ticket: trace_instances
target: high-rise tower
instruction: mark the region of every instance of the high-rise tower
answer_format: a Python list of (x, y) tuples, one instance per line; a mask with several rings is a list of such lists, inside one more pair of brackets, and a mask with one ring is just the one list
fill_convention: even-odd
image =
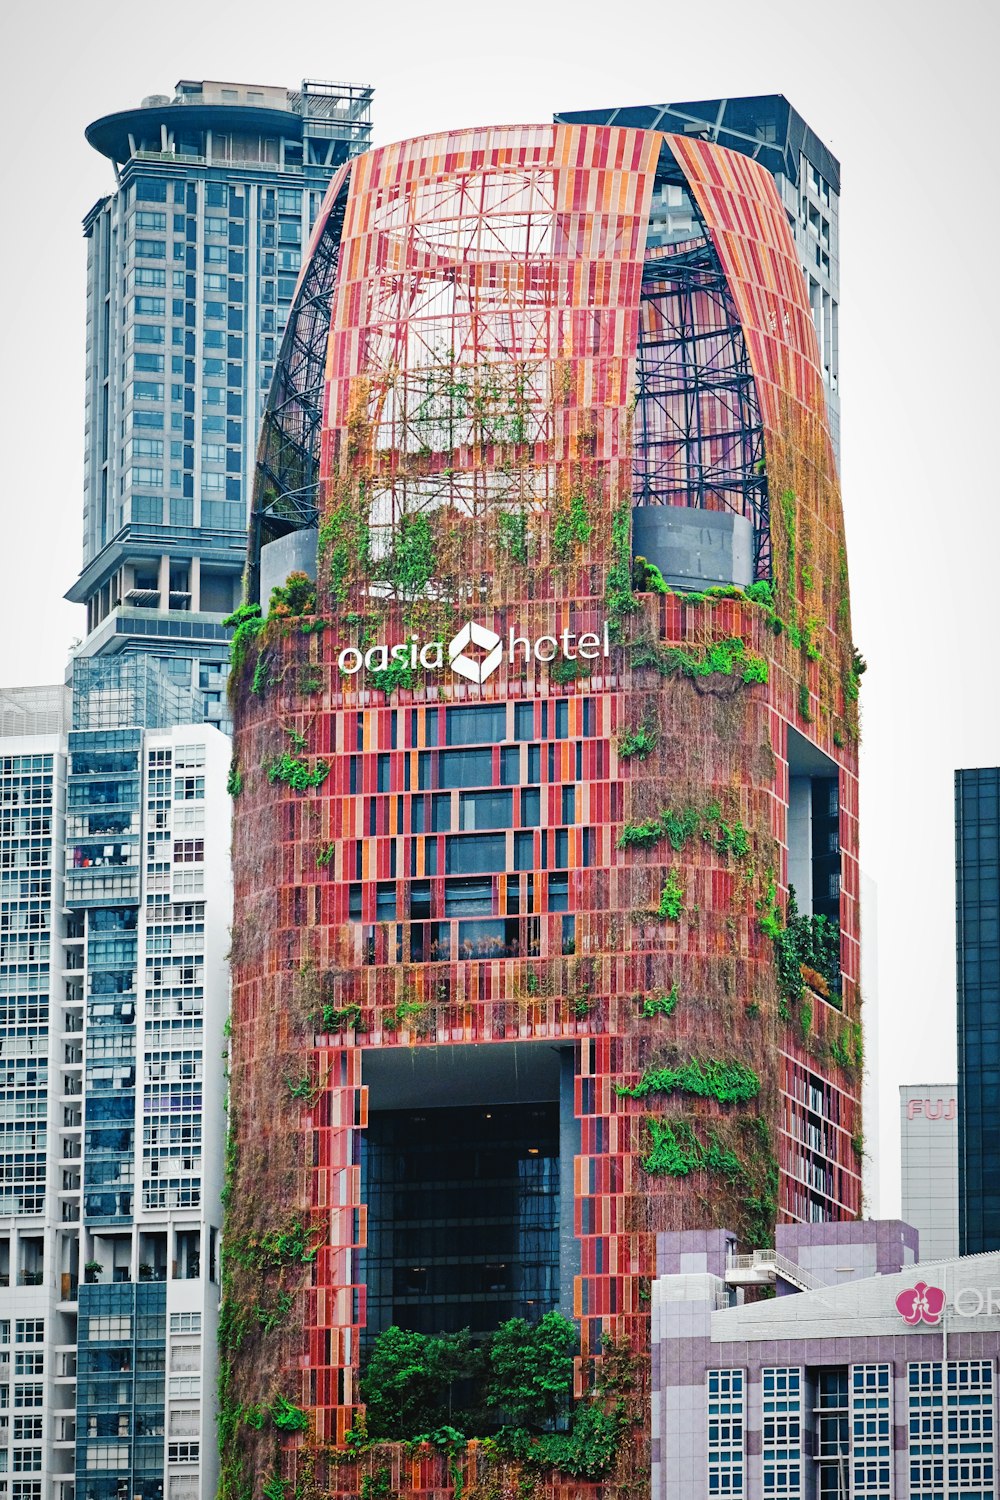
[(217, 1469), (214, 1425), (224, 1093), (221, 1056), (228, 1003), (227, 949), (230, 917), (228, 739), (199, 719), (195, 694), (181, 692), (146, 655), (77, 660), (72, 688), (15, 689), (0, 699), (0, 1040), (4, 1080), (0, 1212), (0, 1377), (0, 1470), (13, 1474), (17, 1500), (120, 1500), (124, 1496), (196, 1500), (214, 1489)]
[[(643, 1376), (657, 1232), (735, 1225), (745, 1250), (769, 1241), (776, 1222), (853, 1218), (861, 1211), (856, 750), (859, 660), (853, 655), (843, 523), (816, 337), (796, 248), (772, 176), (747, 157), (698, 139), (622, 127), (551, 125), (440, 135), (379, 149), (346, 166), (327, 197), (289, 327), (263, 435), (252, 528), (266, 620), (245, 607), (233, 651), (236, 925), (222, 1407), (224, 1493), (264, 1480), (267, 1492), (430, 1492), (451, 1474), (485, 1485), (491, 1465), (554, 1468), (551, 1494), (613, 1493), (648, 1476)], [(479, 1345), (501, 1325), (563, 1310), (580, 1341), (570, 1431), (544, 1431), (544, 1399), (460, 1384), (442, 1400), (404, 1411), (387, 1379), (369, 1386), (369, 1436), (404, 1439), (437, 1430), (417, 1459), (390, 1443), (350, 1457), (363, 1438), (359, 1364), (403, 1349), (428, 1394), (442, 1361), (419, 1337), (468, 1328)], [(294, 570), (319, 543), (315, 583)], [(507, 1427), (490, 1449), (464, 1443), (497, 1427)], [(314, 477), (312, 518), (299, 498)]]
[(1000, 1248), (1000, 1183), (997, 1170), (1000, 1136), (996, 1105), (1000, 1086), (1000, 811), (1000, 767), (963, 769), (955, 772), (958, 1052), (958, 1195), (960, 1254), (977, 1254)]
[(207, 81), (178, 83), (174, 97), (148, 96), (141, 107), (102, 117), (87, 129), (87, 139), (114, 167), (117, 188), (93, 207), (84, 220), (88, 254), (83, 570), (67, 597), (88, 607), (83, 654), (148, 653), (162, 660), (171, 676), (199, 692), (206, 720), (224, 723), (228, 632), (221, 623), (238, 600), (247, 522), (247, 477), (252, 471), (260, 417), (311, 226), (333, 173), (369, 143), (371, 88), (305, 80), (299, 90)]

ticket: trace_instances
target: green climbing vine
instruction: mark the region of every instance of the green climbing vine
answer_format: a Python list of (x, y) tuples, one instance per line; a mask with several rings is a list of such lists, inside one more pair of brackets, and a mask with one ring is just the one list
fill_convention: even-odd
[(768, 682), (768, 665), (765, 658), (752, 652), (741, 638), (731, 637), (711, 644), (701, 650), (675, 646), (662, 646), (650, 640), (636, 640), (628, 646), (631, 667), (635, 669), (650, 668), (665, 677), (679, 676), (696, 679), (717, 675), (737, 678), (747, 684)]
[(645, 1018), (668, 1017), (673, 1014), (679, 999), (679, 986), (675, 980), (669, 992), (652, 996), (636, 997), (641, 1003), (641, 1013)]
[(668, 874), (661, 893), (657, 914), (663, 919), (678, 920), (685, 911), (685, 893), (676, 870), (671, 870)]
[(352, 497), (343, 498), (329, 510), (319, 529), (319, 552), (325, 563), (331, 595), (338, 604), (345, 604), (349, 597), (351, 581), (358, 573), (367, 571), (371, 562), (371, 541), (369, 528), (365, 513), (367, 504), (364, 483), (360, 482), (357, 500)]
[(700, 1060), (693, 1059), (685, 1063), (645, 1071), (637, 1085), (615, 1085), (615, 1091), (618, 1096), (642, 1099), (653, 1093), (681, 1092), (726, 1103), (742, 1102), (756, 1097), (760, 1093), (761, 1081), (756, 1071), (738, 1061), (723, 1062), (715, 1059)]
[(267, 769), (267, 778), (270, 785), (280, 782), (289, 786), (294, 790), (303, 791), (320, 786), (326, 779), (331, 769), (329, 763), (323, 760), (318, 760), (312, 770), (304, 759), (294, 757), (286, 751), (276, 758)]
[(363, 1014), (360, 1005), (352, 1004), (339, 1009), (331, 1004), (324, 1004), (320, 1016), (321, 1028), (324, 1033), (334, 1033), (342, 1031), (359, 1029)]
[(609, 619), (609, 631), (614, 640), (619, 638), (624, 618), (638, 609), (638, 602), (632, 590), (631, 542), (632, 538), (631, 503), (626, 503), (613, 510), (611, 522), (610, 564), (607, 571), (605, 600)]
[(617, 741), (617, 751), (621, 759), (635, 758), (644, 762), (657, 746), (659, 737), (656, 727), (650, 724), (640, 724), (635, 730), (623, 729), (619, 734)]
[(720, 1177), (738, 1192), (746, 1239), (755, 1244), (766, 1244), (772, 1235), (777, 1209), (779, 1174), (768, 1123), (759, 1116), (745, 1117), (733, 1123), (745, 1155), (740, 1154), (711, 1126), (700, 1135), (691, 1121), (680, 1118), (659, 1118), (650, 1115), (646, 1121), (651, 1139), (650, 1149), (642, 1162), (643, 1169), (651, 1175), (686, 1176), (699, 1170)]
[(234, 612), (223, 620), (223, 625), (235, 631), (230, 646), (230, 657), (231, 675), (235, 677), (246, 662), (250, 650), (257, 637), (263, 629), (265, 624), (259, 604), (243, 603)]
[(393, 534), (392, 548), (381, 568), (385, 580), (401, 595), (415, 597), (423, 594), (436, 571), (437, 563), (433, 533), (427, 516), (421, 512), (401, 515)]
[(667, 808), (656, 816), (639, 823), (626, 823), (617, 840), (619, 850), (630, 847), (651, 848), (666, 839), (675, 852), (679, 852), (694, 839), (699, 837), (718, 853), (738, 859), (746, 859), (751, 849), (749, 832), (739, 819), (731, 823), (723, 818), (720, 803), (713, 802), (703, 809), (688, 807), (678, 810)]
[(528, 516), (525, 510), (500, 510), (497, 515), (497, 530), (500, 547), (513, 562), (523, 565), (527, 563), (529, 555), (528, 540)]
[(579, 492), (571, 496), (567, 507), (557, 515), (552, 532), (552, 547), (555, 557), (561, 561), (567, 560), (575, 547), (585, 545), (594, 531), (594, 524), (590, 516), (585, 497)]

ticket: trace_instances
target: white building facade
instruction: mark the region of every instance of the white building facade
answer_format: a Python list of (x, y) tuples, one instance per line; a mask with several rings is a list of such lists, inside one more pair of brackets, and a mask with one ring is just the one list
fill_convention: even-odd
[(901, 1185), (901, 1216), (919, 1231), (921, 1260), (953, 1257), (959, 1253), (958, 1202), (958, 1093), (956, 1084), (905, 1085), (900, 1087)]
[[(0, 1301), (0, 1494), (21, 1500), (163, 1500), (212, 1495), (217, 1481), (214, 1409), (224, 1115), (224, 1063), (230, 913), (228, 739), (212, 726), (135, 727), (151, 700), (134, 657), (124, 683), (76, 703), (75, 724), (32, 737), (9, 735), (0, 746), (3, 847), (3, 1001), (4, 1134), (12, 1149), (2, 1177), (8, 1266)], [(112, 714), (131, 726), (108, 728)]]

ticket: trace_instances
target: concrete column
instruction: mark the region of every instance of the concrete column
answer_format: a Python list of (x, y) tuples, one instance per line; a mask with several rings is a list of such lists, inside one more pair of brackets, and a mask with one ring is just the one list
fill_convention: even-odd
[(170, 570), (170, 554), (161, 554), (158, 573), (159, 608), (164, 611), (169, 610)]
[(190, 562), (189, 573), (190, 608), (191, 612), (199, 612), (201, 607), (200, 590), (200, 557), (193, 557)]
[(574, 1307), (574, 1281), (580, 1270), (580, 1246), (574, 1231), (574, 1160), (580, 1149), (580, 1129), (574, 1107), (575, 1049), (568, 1048), (560, 1052), (559, 1142), (560, 1202), (559, 1229), (559, 1262), (560, 1294), (559, 1309), (565, 1317), (572, 1319)]
[(812, 782), (808, 776), (792, 776), (789, 783), (788, 840), (788, 881), (795, 889), (799, 913), (810, 916), (813, 908), (812, 861)]

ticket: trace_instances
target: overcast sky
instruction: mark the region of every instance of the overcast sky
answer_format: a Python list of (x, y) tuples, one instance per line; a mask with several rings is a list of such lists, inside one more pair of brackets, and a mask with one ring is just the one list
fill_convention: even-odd
[(113, 185), (110, 164), (85, 145), (86, 123), (191, 77), (296, 85), (305, 77), (372, 83), (376, 144), (445, 127), (549, 120), (553, 110), (768, 92), (783, 92), (840, 159), (843, 167), (841, 366), (843, 472), (856, 640), (871, 665), (863, 684), (862, 861), (878, 888), (881, 1201), (870, 1207), (885, 1214), (898, 1211), (897, 1084), (955, 1077), (953, 768), (1000, 763), (997, 649), (998, 465), (998, 168), (995, 67), (1000, 36), (997, 6), (968, 0), (930, 7), (925, 0), (853, 0), (828, 6), (780, 0), (598, 4), (594, 0), (336, 4), (306, 0), (176, 1), (164, 11), (122, 0), (18, 6), (5, 25), (2, 275), (4, 349), (1, 412), (8, 530), (0, 550), (0, 685), (60, 680), (71, 640), (83, 633), (82, 611), (60, 599), (80, 566), (85, 248), (79, 220)]

